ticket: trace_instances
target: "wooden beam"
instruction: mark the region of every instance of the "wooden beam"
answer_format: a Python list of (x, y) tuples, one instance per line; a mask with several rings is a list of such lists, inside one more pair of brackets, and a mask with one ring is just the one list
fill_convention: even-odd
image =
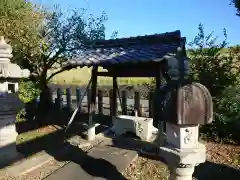
[(145, 63), (126, 65), (122, 64), (118, 64), (110, 66), (104, 67), (109, 71), (107, 72), (97, 72), (98, 76), (114, 77), (156, 77), (157, 73), (158, 70), (159, 72), (159, 66), (161, 70), (161, 72), (164, 65), (164, 63), (160, 62), (156, 63)]
[(101, 76), (112, 77), (112, 74), (108, 72), (97, 72), (97, 76)]
[(155, 71), (149, 72), (150, 73), (146, 72), (143, 72), (139, 70), (140, 71), (135, 73), (131, 72), (128, 72), (128, 71), (117, 73), (118, 72), (113, 73), (109, 72), (98, 72), (97, 76), (110, 77), (127, 77), (125, 78), (130, 77), (143, 77), (141, 78), (147, 77), (145, 78), (150, 77), (156, 77), (156, 75)]

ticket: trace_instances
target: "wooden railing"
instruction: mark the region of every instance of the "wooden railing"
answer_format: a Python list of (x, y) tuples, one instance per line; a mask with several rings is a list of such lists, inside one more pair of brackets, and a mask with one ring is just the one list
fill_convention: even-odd
[[(135, 110), (139, 111), (139, 115), (151, 117), (153, 116), (153, 100), (154, 92), (149, 92), (148, 98), (146, 99), (141, 99), (140, 94), (140, 92), (134, 92), (134, 98), (132, 99), (127, 97), (128, 91), (124, 90), (120, 92), (120, 99), (118, 96), (117, 105), (118, 103), (117, 110), (122, 114), (128, 114)], [(70, 88), (64, 89), (58, 88), (56, 92), (52, 92), (53, 96), (52, 98), (54, 102), (56, 108), (60, 110), (64, 107), (66, 107), (70, 110), (74, 109), (79, 105), (82, 94), (81, 90), (78, 88), (76, 88), (76, 95), (72, 96), (71, 92), (72, 92)], [(111, 90), (107, 93), (108, 95), (103, 96), (103, 92), (100, 88), (97, 93), (96, 103), (97, 107), (97, 113), (102, 114), (104, 114), (104, 110), (108, 109), (110, 110), (109, 112), (111, 116), (112, 110), (112, 95)], [(83, 101), (80, 106), (83, 107), (88, 107), (86, 111), (89, 111), (90, 94), (90, 89), (86, 97), (84, 97)]]

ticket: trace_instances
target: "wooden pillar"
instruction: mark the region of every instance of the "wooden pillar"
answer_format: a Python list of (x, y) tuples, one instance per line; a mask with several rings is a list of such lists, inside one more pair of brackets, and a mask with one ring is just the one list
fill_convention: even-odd
[(97, 86), (97, 73), (98, 67), (93, 67), (92, 72), (92, 78), (91, 89), (90, 106), (89, 120), (88, 129), (88, 141), (94, 140), (95, 138), (95, 123), (93, 121), (93, 116), (95, 115), (96, 109), (96, 102)]
[(127, 115), (127, 91), (123, 90), (121, 94), (122, 98), (121, 96), (122, 100), (122, 113), (123, 115)]
[(92, 91), (90, 87), (87, 91), (87, 113), (89, 116), (90, 112), (91, 98), (91, 91)]
[(159, 65), (156, 71), (156, 84), (154, 96), (154, 110), (153, 121), (153, 125), (157, 128), (159, 128), (160, 124), (159, 119), (160, 121), (159, 117), (160, 118), (159, 110), (157, 108), (160, 106), (156, 103), (158, 103), (160, 96), (161, 80), (161, 71)]
[(112, 97), (112, 123), (117, 114), (117, 77), (113, 77), (113, 89), (112, 94), (113, 92)]
[(62, 99), (63, 92), (61, 88), (57, 88), (57, 107), (59, 111), (61, 111), (63, 107), (63, 97)]
[(135, 92), (134, 101), (134, 110), (137, 111), (138, 116), (139, 116), (143, 115), (140, 113), (140, 94), (137, 90), (137, 92)]
[(98, 113), (99, 115), (103, 115), (103, 94), (102, 90), (98, 90)]
[(154, 105), (153, 101), (154, 103), (153, 99), (154, 101), (153, 97), (154, 99), (154, 92), (150, 92), (149, 91), (148, 98), (149, 104), (148, 102), (149, 108), (149, 117), (152, 118), (153, 118), (153, 114), (154, 108), (153, 110)]
[(76, 96), (77, 104), (77, 108), (79, 105), (79, 112), (81, 113), (82, 112), (81, 101), (80, 103), (81, 97), (81, 92), (80, 88), (76, 88)]
[(67, 87), (66, 92), (67, 106), (69, 112), (73, 111), (72, 110), (72, 103), (71, 90), (72, 89), (68, 88)]

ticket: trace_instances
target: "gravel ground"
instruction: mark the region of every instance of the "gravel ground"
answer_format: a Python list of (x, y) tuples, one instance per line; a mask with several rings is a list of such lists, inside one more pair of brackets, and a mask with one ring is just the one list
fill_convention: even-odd
[(123, 174), (125, 178), (132, 180), (145, 180), (149, 179), (154, 180), (167, 180), (169, 176), (169, 172), (167, 166), (160, 161), (153, 160), (142, 157), (139, 157), (136, 161), (127, 168)]
[[(205, 142), (207, 151), (207, 160), (211, 166), (206, 165), (206, 166), (201, 168), (196, 174), (197, 177), (194, 177), (195, 180), (208, 180), (212, 179), (225, 180), (226, 178), (230, 180), (240, 180), (240, 145), (236, 145), (220, 144), (212, 142)], [(165, 180), (169, 178), (169, 171), (166, 165), (160, 161), (153, 160), (143, 157), (139, 157), (123, 174), (127, 179), (132, 180), (153, 180), (158, 179)]]

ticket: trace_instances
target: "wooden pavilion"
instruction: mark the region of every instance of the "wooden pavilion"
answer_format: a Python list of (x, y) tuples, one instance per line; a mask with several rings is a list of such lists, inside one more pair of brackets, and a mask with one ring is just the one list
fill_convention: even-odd
[[(166, 77), (172, 78), (173, 76), (178, 75), (179, 79), (183, 79), (186, 68), (186, 63), (188, 60), (185, 48), (186, 38), (181, 36), (179, 29), (177, 31), (158, 34), (116, 39), (96, 41), (93, 46), (85, 51), (76, 59), (70, 61), (71, 65), (82, 67), (87, 66), (92, 68), (91, 96), (90, 111), (89, 124), (91, 127), (92, 121), (92, 117), (95, 113), (96, 102), (97, 82), (98, 76), (107, 76), (113, 78), (112, 111), (112, 117), (116, 116), (117, 110), (117, 77), (154, 77), (156, 80), (156, 91), (160, 89), (161, 85), (161, 78)], [(106, 72), (99, 72), (97, 67), (102, 67), (108, 71)], [(180, 73), (175, 73), (174, 70), (171, 76), (169, 69), (175, 69)], [(156, 115), (154, 121), (154, 125), (157, 126), (158, 118)], [(168, 63), (173, 59), (177, 60), (177, 64)]]

